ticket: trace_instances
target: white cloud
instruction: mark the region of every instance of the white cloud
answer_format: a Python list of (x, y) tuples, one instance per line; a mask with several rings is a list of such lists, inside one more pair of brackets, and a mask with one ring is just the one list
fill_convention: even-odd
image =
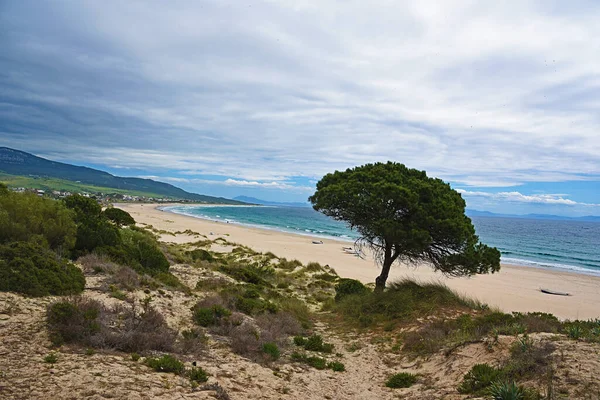
[(211, 184), (292, 190), (291, 177), (300, 176), (317, 179), (327, 172), (369, 162), (395, 160), (448, 180), (472, 186), (512, 186), (534, 181), (600, 180), (600, 116), (598, 112), (600, 49), (600, 7), (594, 2), (579, 6), (556, 1), (465, 2), (461, 1), (348, 1), (342, 7), (338, 1), (256, 1), (244, 5), (236, 1), (182, 1), (165, 6), (162, 2), (96, 2), (92, 1), (45, 3), (24, 0), (5, 5), (0, 20), (3, 30), (0, 86), (5, 100), (0, 106), (0, 143), (63, 159), (151, 170), (153, 174), (167, 170), (188, 176), (207, 175), (230, 177), (232, 182)]
[(242, 187), (268, 189), (275, 189), (295, 192), (298, 193), (310, 193), (314, 192), (314, 187), (296, 185), (292, 183), (275, 181), (265, 182), (229, 179), (223, 180), (215, 180), (191, 178), (170, 177), (166, 176), (147, 175), (143, 176), (139, 177), (144, 178), (168, 182), (207, 185), (214, 185), (225, 186)]
[(567, 198), (565, 194), (541, 194), (525, 195), (519, 192), (497, 192), (497, 193), (477, 191), (469, 191), (462, 189), (458, 189), (456, 190), (464, 196), (462, 197), (481, 197), (495, 200), (522, 203), (530, 203), (554, 205), (576, 206), (595, 207), (600, 207), (600, 204), (596, 204), (577, 202)]

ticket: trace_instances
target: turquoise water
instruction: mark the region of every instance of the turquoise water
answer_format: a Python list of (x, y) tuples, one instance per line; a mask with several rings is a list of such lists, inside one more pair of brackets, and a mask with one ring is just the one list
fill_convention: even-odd
[[(569, 270), (600, 275), (600, 223), (572, 221), (524, 219), (489, 217), (471, 217), (482, 242), (498, 248), (502, 254), (502, 262), (510, 264)], [(162, 208), (166, 211), (227, 223), (239, 224), (313, 236), (330, 237), (350, 241), (356, 238), (357, 234), (345, 225), (309, 208), (284, 207), (226, 206), (170, 206)]]

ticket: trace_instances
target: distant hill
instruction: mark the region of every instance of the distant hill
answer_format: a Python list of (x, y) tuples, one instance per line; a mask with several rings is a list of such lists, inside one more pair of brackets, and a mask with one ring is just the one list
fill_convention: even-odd
[(505, 214), (495, 213), (487, 211), (471, 210), (467, 209), (466, 214), (470, 217), (492, 217), (507, 218), (530, 219), (559, 220), (579, 221), (590, 222), (600, 222), (600, 216), (594, 216), (572, 217), (554, 215), (542, 214), (527, 214), (523, 215), (509, 214)]
[(190, 193), (173, 185), (148, 179), (124, 177), (119, 177), (100, 170), (48, 160), (29, 153), (5, 147), (0, 147), (0, 172), (14, 176), (21, 176), (29, 178), (48, 178), (79, 183), (96, 187), (115, 189), (121, 193), (148, 193), (163, 197), (209, 203), (224, 204), (245, 204), (238, 201), (222, 198)]
[(263, 205), (275, 206), (286, 207), (310, 207), (310, 203), (292, 202), (275, 202), (263, 200), (256, 198), (245, 196), (238, 196), (233, 199), (235, 200), (247, 203)]

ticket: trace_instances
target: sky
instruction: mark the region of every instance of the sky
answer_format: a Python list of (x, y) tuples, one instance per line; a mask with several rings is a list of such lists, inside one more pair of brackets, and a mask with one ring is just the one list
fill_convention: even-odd
[(504, 213), (544, 213), (575, 216), (600, 214), (600, 4), (596, 1), (386, 1), (277, 0), (263, 1), (64, 0), (60, 1), (0, 0), (0, 144), (59, 161), (95, 167), (122, 176), (152, 177), (198, 193), (230, 197), (245, 195), (275, 201), (305, 201), (323, 174), (371, 162), (392, 160), (446, 180), (463, 195), (469, 208)]

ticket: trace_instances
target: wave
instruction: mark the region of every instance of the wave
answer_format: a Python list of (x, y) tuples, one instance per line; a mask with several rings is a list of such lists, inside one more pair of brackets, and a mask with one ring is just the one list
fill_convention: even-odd
[(535, 261), (516, 258), (502, 257), (502, 263), (519, 266), (523, 266), (540, 268), (549, 269), (547, 268), (558, 270), (574, 272), (590, 275), (596, 276), (600, 276), (600, 270), (582, 267), (573, 265), (557, 263), (553, 263), (542, 261)]

